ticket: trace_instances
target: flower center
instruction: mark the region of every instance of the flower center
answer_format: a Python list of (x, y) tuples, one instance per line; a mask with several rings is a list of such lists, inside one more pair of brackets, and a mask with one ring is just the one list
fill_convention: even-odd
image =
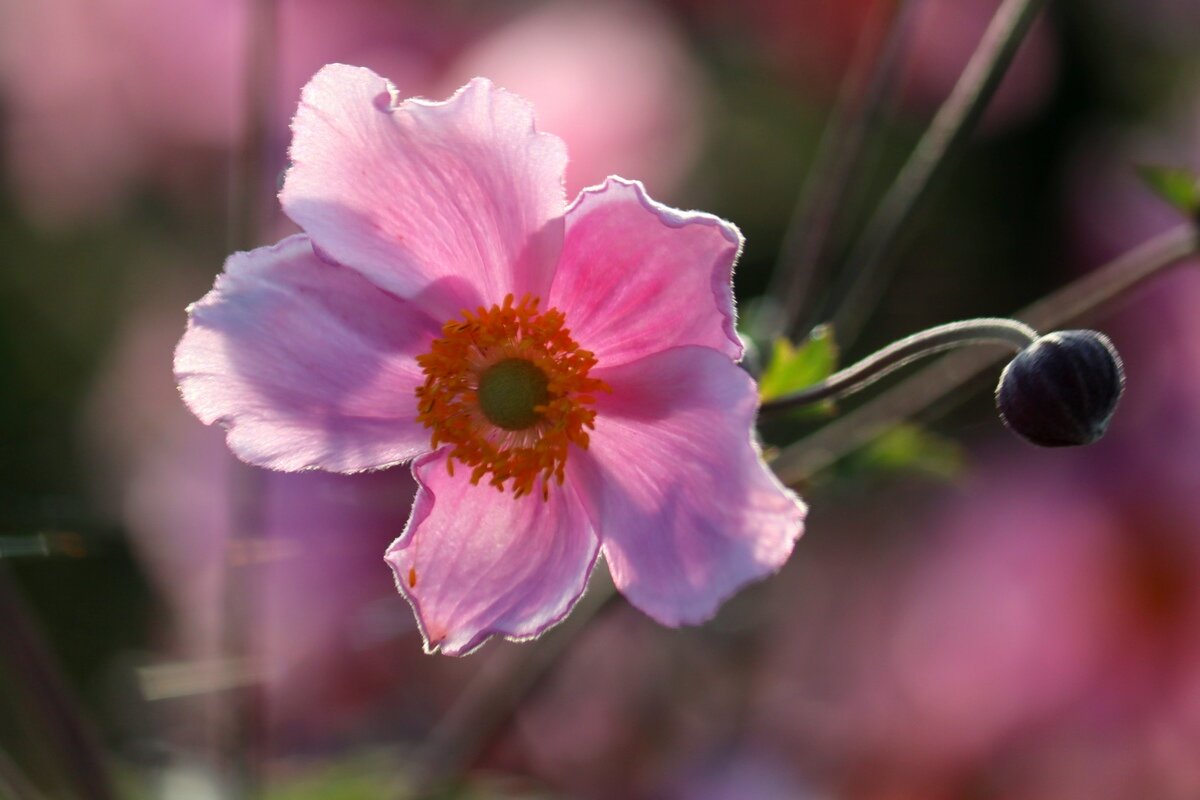
[(443, 326), (442, 337), (433, 341), (429, 352), (416, 358), (427, 379), (417, 390), (419, 422), (432, 430), (431, 446), (452, 445), (447, 465), (452, 474), (455, 460), (472, 469), (471, 482), (477, 485), (485, 475), (496, 489), (511, 488), (517, 497), (531, 493), (540, 477), (543, 500), (548, 498), (551, 479), (561, 484), (570, 443), (586, 450), (589, 442), (588, 430), (594, 427), (594, 392), (610, 388), (587, 374), (597, 361), (591, 352), (580, 349), (563, 325), (565, 319), (558, 309), (539, 310), (539, 300), (526, 295), (517, 305), (510, 293), (502, 305), (462, 312), (463, 320), (451, 320)]
[(520, 358), (507, 358), (487, 368), (479, 377), (478, 397), (481, 410), (485, 417), (500, 428), (510, 431), (524, 430), (536, 424), (543, 417), (536, 409), (544, 406), (549, 399), (547, 378), (544, 372), (530, 361)]

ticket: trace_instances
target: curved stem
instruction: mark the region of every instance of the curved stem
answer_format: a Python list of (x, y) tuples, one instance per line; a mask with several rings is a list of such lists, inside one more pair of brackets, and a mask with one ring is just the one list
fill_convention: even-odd
[(979, 318), (940, 325), (901, 339), (819, 383), (792, 394), (764, 403), (760, 410), (768, 413), (790, 409), (857, 392), (894, 371), (918, 359), (966, 345), (989, 344), (1006, 345), (1019, 352), (1039, 338), (1036, 330), (1016, 320), (997, 318)]
[[(810, 435), (784, 448), (772, 462), (772, 468), (785, 484), (796, 484), (869, 442), (894, 425), (944, 397), (993, 365), (996, 360), (989, 352), (963, 351), (947, 355)], [(1194, 225), (1183, 225), (1147, 242), (1023, 309), (1014, 316), (1044, 330), (1056, 329), (1110, 301), (1126, 291), (1200, 251), (1200, 235)]]

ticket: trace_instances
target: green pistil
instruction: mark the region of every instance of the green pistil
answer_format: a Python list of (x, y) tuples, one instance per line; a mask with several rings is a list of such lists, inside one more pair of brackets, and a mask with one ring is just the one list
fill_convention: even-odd
[(485, 417), (493, 424), (503, 429), (513, 431), (526, 429), (536, 424), (542, 416), (534, 409), (549, 402), (548, 380), (543, 371), (529, 361), (519, 358), (507, 358), (489, 367), (480, 375), (478, 393), (480, 407)]

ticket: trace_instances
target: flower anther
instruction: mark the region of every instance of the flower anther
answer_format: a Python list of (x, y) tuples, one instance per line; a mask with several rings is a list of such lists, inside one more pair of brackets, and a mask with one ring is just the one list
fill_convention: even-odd
[(561, 312), (554, 308), (539, 310), (540, 299), (526, 295), (518, 304), (510, 293), (501, 305), (462, 312), (462, 319), (448, 321), (428, 352), (416, 358), (426, 378), (416, 390), (420, 422), (432, 431), (431, 448), (446, 444), (452, 447), (447, 465), (452, 472), (454, 460), (472, 469), (471, 482), (476, 484), (490, 474), (488, 483), (502, 491), (509, 487), (517, 498), (531, 493), (540, 477), (542, 499), (548, 499), (552, 481), (562, 485), (570, 444), (586, 450), (590, 441), (588, 431), (594, 427), (594, 393), (610, 389), (601, 381), (588, 376), (597, 359), (573, 340)]

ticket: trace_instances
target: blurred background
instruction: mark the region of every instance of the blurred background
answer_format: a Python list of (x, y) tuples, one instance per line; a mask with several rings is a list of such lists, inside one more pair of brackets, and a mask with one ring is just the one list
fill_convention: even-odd
[[(1090, 448), (1041, 452), (1007, 434), (989, 406), (995, 371), (911, 424), (814, 476), (800, 489), (812, 507), (807, 533), (782, 573), (737, 595), (708, 626), (664, 630), (622, 602), (583, 602), (568, 623), (532, 644), (491, 643), (463, 660), (428, 655), (381, 554), (404, 525), (413, 488), (406, 469), (352, 477), (268, 474), (242, 465), (179, 402), (170, 367), (188, 303), (203, 295), (233, 247), (271, 242), (293, 230), (274, 204), (299, 88), (325, 62), (368, 65), (409, 94), (441, 98), (481, 74), (533, 101), (541, 127), (567, 140), (569, 195), (611, 173), (642, 180), (657, 200), (730, 218), (748, 238), (735, 283), (748, 330), (770, 313), (798, 230), (788, 227), (843, 87), (903, 18), (894, 79), (838, 203), (812, 305), (846, 276), (855, 235), (977, 47), (999, 0), (619, 0), (608, 2), (341, 0), (5, 0), (0, 7), (0, 662), (0, 798), (383, 798), (438, 792), (444, 797), (1008, 799), (1200, 798), (1200, 274), (1176, 268), (1092, 320), (1124, 353), (1129, 387), (1106, 440)], [(843, 343), (843, 363), (922, 327), (969, 316), (1003, 316), (1182, 220), (1138, 180), (1137, 164), (1200, 168), (1200, 1), (1052, 0), (1031, 29), (977, 131), (905, 229), (862, 335)], [(780, 446), (822, 423), (806, 417), (765, 433)], [(250, 516), (254, 536), (235, 535), (231, 519)]]

